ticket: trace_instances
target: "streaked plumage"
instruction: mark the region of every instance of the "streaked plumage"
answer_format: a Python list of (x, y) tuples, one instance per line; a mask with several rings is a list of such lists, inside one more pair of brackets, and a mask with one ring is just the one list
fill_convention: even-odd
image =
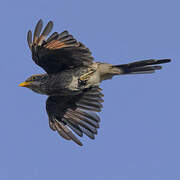
[(49, 119), (49, 124), (51, 129), (58, 132), (64, 139), (72, 140), (79, 145), (83, 145), (75, 135), (82, 137), (85, 133), (89, 138), (94, 139), (99, 127), (100, 118), (98, 116), (95, 112), (100, 112), (102, 108), (103, 97), (102, 90), (99, 86), (103, 80), (110, 79), (115, 75), (127, 74), (152, 73), (156, 70), (161, 69), (161, 66), (156, 64), (160, 64), (170, 62), (170, 59), (162, 59), (158, 60), (154, 59), (140, 61), (132, 63), (119, 65), (113, 65), (106, 63), (94, 62), (90, 50), (66, 31), (59, 33), (55, 32), (47, 38), (53, 27), (53, 22), (51, 21), (47, 24), (43, 31), (42, 30), (43, 24), (41, 19), (36, 25), (33, 36), (31, 31), (29, 31), (27, 37), (28, 45), (32, 53), (32, 58), (34, 62), (45, 70), (47, 74), (33, 75), (24, 82), (20, 84), (20, 86), (27, 87), (37, 93), (44, 94), (49, 96), (46, 102), (46, 108)]

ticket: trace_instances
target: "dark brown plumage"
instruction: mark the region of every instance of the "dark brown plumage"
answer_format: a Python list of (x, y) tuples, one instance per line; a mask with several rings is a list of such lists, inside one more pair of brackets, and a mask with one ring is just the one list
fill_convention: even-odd
[[(66, 128), (68, 132), (68, 127), (69, 127), (78, 135), (82, 137), (84, 132), (84, 134), (85, 134), (92, 139), (95, 139), (94, 134), (97, 134), (97, 128), (99, 128), (99, 123), (100, 119), (99, 118), (95, 113), (91, 112), (83, 111), (85, 110), (98, 112), (101, 111), (102, 106), (101, 103), (103, 101), (101, 97), (104, 95), (100, 92), (101, 88), (95, 87), (90, 89), (89, 89), (78, 95), (72, 96), (50, 96), (47, 100), (46, 105), (46, 109), (49, 117), (51, 129), (56, 130), (57, 130), (60, 135), (62, 135), (62, 133), (67, 135), (65, 139), (70, 139), (74, 140), (77, 144), (82, 145), (80, 141), (76, 138), (69, 132), (66, 134), (65, 131)], [(96, 93), (96, 95), (93, 94)], [(60, 124), (58, 123), (61, 122)]]
[(34, 33), (33, 43), (32, 40), (32, 32), (30, 31), (29, 30), (27, 38), (29, 46), (32, 52), (32, 57), (35, 63), (40, 66), (48, 73), (56, 73), (63, 70), (76, 67), (83, 66), (88, 66), (92, 64), (93, 56), (92, 58), (91, 53), (88, 48), (86, 48), (83, 44), (75, 40), (72, 35), (69, 35), (68, 31), (65, 31), (59, 34), (56, 32), (51, 35), (47, 40), (45, 40), (47, 36), (50, 32), (53, 26), (53, 22), (51, 21), (47, 24), (44, 30), (40, 36), (40, 33), (42, 29), (42, 20), (40, 20), (37, 24)]
[(47, 74), (33, 75), (24, 82), (20, 84), (20, 86), (29, 88), (37, 93), (44, 94), (49, 96), (46, 102), (46, 108), (49, 118), (49, 124), (51, 129), (58, 132), (64, 139), (72, 140), (79, 145), (83, 145), (75, 135), (82, 137), (85, 133), (89, 138), (94, 139), (99, 127), (100, 118), (96, 114), (95, 112), (100, 112), (102, 108), (103, 97), (102, 90), (99, 86), (103, 80), (110, 79), (115, 75), (128, 74), (135, 74), (152, 73), (162, 68), (158, 64), (166, 63), (170, 62), (170, 59), (162, 59), (158, 60), (154, 59), (139, 61), (127, 64), (117, 65), (113, 65), (106, 63), (94, 62), (90, 50), (75, 39), (66, 31), (60, 33), (54, 32), (48, 39), (47, 37), (51, 31), (54, 23), (51, 21), (47, 24), (42, 33), (41, 34), (43, 24), (41, 19), (37, 24), (35, 28), (33, 38), (31, 30), (28, 32), (27, 39), (29, 47), (32, 53), (32, 58), (34, 62), (45, 70)]

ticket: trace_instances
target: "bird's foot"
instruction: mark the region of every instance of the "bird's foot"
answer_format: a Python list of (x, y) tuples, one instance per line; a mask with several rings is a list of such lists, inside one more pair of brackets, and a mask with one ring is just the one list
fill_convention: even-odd
[(79, 77), (78, 82), (79, 86), (85, 86), (87, 84), (87, 80), (81, 80)]
[(80, 76), (80, 79), (79, 77), (78, 82), (80, 86), (84, 86), (87, 85), (87, 81), (89, 80), (91, 76), (95, 71), (95, 69), (93, 69), (92, 67), (88, 69), (88, 72)]
[(95, 69), (93, 68), (89, 68), (88, 72), (82, 75), (81, 75), (79, 79), (82, 81), (88, 81), (91, 76), (95, 71)]

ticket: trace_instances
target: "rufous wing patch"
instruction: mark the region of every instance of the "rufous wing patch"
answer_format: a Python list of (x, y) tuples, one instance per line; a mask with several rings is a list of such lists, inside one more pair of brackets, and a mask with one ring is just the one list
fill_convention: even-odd
[[(76, 46), (73, 44), (67, 44), (63, 42), (61, 42), (58, 40), (52, 40), (52, 41), (45, 45), (44, 47), (46, 48), (55, 50), (56, 49), (61, 49), (62, 48)], [(80, 43), (77, 43), (77, 47), (79, 44)]]

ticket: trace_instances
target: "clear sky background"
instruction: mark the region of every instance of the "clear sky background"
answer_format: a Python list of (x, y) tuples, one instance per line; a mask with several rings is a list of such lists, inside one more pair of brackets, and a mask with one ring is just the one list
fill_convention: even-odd
[[(43, 0), (17, 1), (1, 0), (0, 6), (1, 32), (0, 44), (1, 48), (0, 73), (1, 84), (0, 103), (1, 120), (0, 131), (0, 179), (5, 180), (15, 179), (20, 180), (46, 180), (53, 179), (78, 180), (180, 180), (180, 174), (180, 100), (179, 96), (180, 90), (179, 82), (180, 52), (180, 4), (178, 0), (108, 0), (58, 0), (52, 1)], [(36, 94), (25, 88), (18, 87), (19, 83), (23, 81), (32, 74), (43, 73), (44, 71), (33, 63), (26, 41), (26, 34), (29, 29), (34, 29), (35, 25), (41, 17), (46, 24), (50, 19), (54, 21), (54, 31), (62, 31), (67, 29), (76, 38), (90, 48), (96, 60), (117, 64), (152, 58), (172, 58), (172, 63), (163, 65), (163, 69), (152, 75), (136, 75), (116, 77), (111, 81), (107, 81), (102, 84), (105, 102), (103, 110), (100, 114), (101, 118), (100, 128), (95, 140), (91, 140), (84, 136), (82, 140), (84, 146), (80, 147), (71, 141), (64, 140), (56, 133), (50, 130), (48, 123), (48, 119), (45, 109), (46, 96)]]

